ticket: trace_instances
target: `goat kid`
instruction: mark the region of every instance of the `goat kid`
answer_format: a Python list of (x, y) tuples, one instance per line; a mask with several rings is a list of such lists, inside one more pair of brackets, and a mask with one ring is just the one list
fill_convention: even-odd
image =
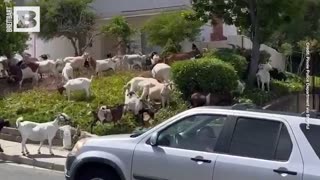
[(38, 150), (38, 154), (41, 154), (41, 148), (43, 144), (43, 143), (47, 138), (49, 146), (49, 151), (51, 155), (55, 155), (52, 151), (52, 141), (54, 138), (60, 126), (59, 125), (60, 122), (68, 122), (70, 121), (70, 117), (66, 114), (64, 113), (60, 113), (55, 119), (54, 121), (43, 123), (37, 123), (29, 121), (25, 121), (21, 122), (23, 119), (23, 117), (19, 117), (16, 122), (16, 124), (17, 128), (20, 133), (22, 138), (22, 143), (21, 141), (22, 147), (22, 155), (24, 156), (30, 154), (26, 146), (26, 143), (28, 139), (32, 140), (33, 141), (40, 141), (40, 145)]
[(88, 99), (90, 96), (90, 89), (91, 83), (93, 79), (94, 76), (91, 76), (91, 79), (85, 78), (78, 78), (69, 80), (66, 84), (61, 87), (58, 87), (58, 92), (62, 95), (64, 91), (66, 91), (68, 99), (69, 102), (70, 100), (71, 91), (84, 90), (86, 93), (86, 98)]

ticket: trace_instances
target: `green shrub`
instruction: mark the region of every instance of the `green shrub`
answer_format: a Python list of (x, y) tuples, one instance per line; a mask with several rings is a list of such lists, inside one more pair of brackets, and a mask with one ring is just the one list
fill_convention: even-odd
[(292, 94), (290, 93), (300, 92), (304, 90), (304, 88), (303, 84), (299, 82), (289, 81), (284, 81), (272, 80), (270, 85), (272, 89), (273, 92), (280, 96), (285, 95)]
[(259, 106), (265, 105), (267, 103), (271, 101), (277, 97), (273, 92), (262, 91), (261, 89), (246, 89), (239, 100), (239, 102), (244, 103), (251, 103), (251, 102)]
[(183, 94), (184, 98), (188, 99), (194, 91), (198, 91), (215, 93), (230, 92), (236, 89), (237, 83), (238, 78), (236, 72), (232, 66), (228, 63), (222, 61), (216, 58), (204, 58), (194, 61), (185, 61), (177, 62), (173, 64), (172, 69), (173, 79), (177, 87)]
[(287, 76), (287, 81), (291, 82), (295, 82), (304, 83), (304, 82), (303, 78), (293, 73), (287, 72), (285, 72), (286, 78)]
[(162, 51), (161, 56), (165, 56), (164, 57), (173, 53), (177, 53), (180, 52), (181, 48), (181, 46), (180, 45), (176, 45), (172, 40), (173, 39), (168, 39), (168, 40)]
[[(68, 102), (66, 97), (62, 96), (55, 91), (40, 90), (40, 89), (31, 90), (20, 93), (13, 93), (0, 100), (0, 113), (1, 117), (9, 119), (14, 125), (16, 120), (19, 116), (23, 116), (25, 120), (28, 120), (36, 122), (46, 122), (54, 119), (58, 112), (63, 112), (69, 115), (72, 119), (75, 125), (79, 125), (81, 129), (89, 131), (90, 129), (90, 125), (93, 119), (91, 114), (89, 112), (97, 108), (103, 104), (111, 106), (124, 103), (123, 85), (137, 74), (127, 72), (125, 73), (121, 72), (110, 76), (97, 78), (93, 79), (91, 91), (92, 96), (89, 101), (85, 101), (85, 96), (84, 92), (72, 92), (72, 101)], [(134, 128), (135, 123), (132, 117), (128, 117), (123, 120), (121, 128), (115, 127), (111, 124), (99, 125), (96, 127), (94, 132), (100, 135), (115, 133), (122, 133)]]
[(230, 63), (235, 69), (236, 70), (238, 75), (241, 79), (245, 78), (245, 75), (248, 64), (246, 58), (240, 55), (235, 51), (231, 49), (219, 49), (217, 50), (212, 50), (204, 54), (205, 57), (215, 57), (222, 60), (222, 61)]

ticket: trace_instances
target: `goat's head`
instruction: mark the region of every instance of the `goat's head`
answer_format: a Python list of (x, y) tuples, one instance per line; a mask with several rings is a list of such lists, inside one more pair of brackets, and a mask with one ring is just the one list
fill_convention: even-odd
[(89, 53), (85, 52), (84, 52), (82, 56), (86, 59), (89, 57)]
[(38, 57), (44, 60), (46, 60), (50, 57), (46, 54), (43, 54)]
[(111, 112), (110, 108), (104, 105), (102, 106), (101, 106), (98, 110), (97, 114), (98, 118), (101, 122), (104, 122), (106, 119), (107, 121), (111, 120)]
[(59, 92), (62, 96), (63, 93), (66, 89), (64, 86), (57, 86), (58, 93)]
[(71, 118), (65, 113), (59, 113), (57, 117), (58, 121), (61, 122), (66, 123), (70, 123), (71, 122)]

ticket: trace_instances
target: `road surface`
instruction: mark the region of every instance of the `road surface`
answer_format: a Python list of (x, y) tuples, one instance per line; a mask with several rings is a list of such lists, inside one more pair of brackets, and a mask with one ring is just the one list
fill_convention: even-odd
[(38, 168), (36, 168), (29, 166), (19, 165), (11, 163), (4, 162), (0, 160), (0, 179), (3, 180), (64, 180), (64, 176), (63, 172), (52, 171)]

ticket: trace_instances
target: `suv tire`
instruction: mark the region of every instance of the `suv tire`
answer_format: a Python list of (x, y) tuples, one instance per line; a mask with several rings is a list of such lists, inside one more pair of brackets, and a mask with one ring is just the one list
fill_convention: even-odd
[(120, 180), (120, 179), (113, 171), (109, 170), (107, 168), (99, 167), (95, 167), (97, 166), (88, 168), (78, 176), (79, 178), (79, 180)]

